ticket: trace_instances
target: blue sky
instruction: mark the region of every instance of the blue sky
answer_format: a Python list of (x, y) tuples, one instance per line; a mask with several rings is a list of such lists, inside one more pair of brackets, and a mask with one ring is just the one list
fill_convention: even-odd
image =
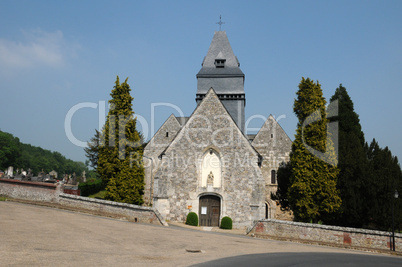
[[(59, 152), (74, 160), (85, 160), (83, 148), (72, 143), (66, 135), (65, 120), (72, 108), (81, 106), (71, 118), (71, 131), (76, 139), (85, 142), (94, 135), (94, 129), (99, 128), (99, 112), (104, 120), (102, 108), (109, 99), (117, 75), (123, 80), (128, 77), (134, 99), (133, 108), (140, 119), (148, 140), (172, 112), (178, 114), (172, 107), (151, 105), (157, 103), (169, 103), (180, 108), (184, 115), (190, 115), (196, 106), (195, 97), (197, 86), (196, 75), (207, 52), (214, 33), (220, 26), (216, 24), (221, 14), (229, 40), (245, 74), (246, 118), (274, 115), (290, 137), (294, 137), (297, 121), (292, 108), (298, 84), (303, 76), (319, 81), (328, 102), (340, 82), (346, 87), (355, 105), (367, 142), (376, 138), (382, 148), (386, 146), (402, 160), (402, 144), (400, 137), (402, 130), (402, 17), (402, 1), (84, 1), (15, 1), (1, 0), (0, 5), (0, 129), (20, 138), (22, 142)], [(263, 119), (253, 119), (249, 127), (261, 127)]]

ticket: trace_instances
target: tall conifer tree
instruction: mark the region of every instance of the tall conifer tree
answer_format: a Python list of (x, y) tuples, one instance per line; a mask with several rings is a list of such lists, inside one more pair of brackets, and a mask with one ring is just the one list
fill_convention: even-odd
[[(389, 230), (392, 226), (392, 206), (394, 206), (395, 225), (400, 229), (402, 222), (402, 204), (401, 206), (400, 201), (402, 190), (402, 171), (397, 157), (392, 155), (391, 151), (386, 147), (382, 149), (374, 138), (371, 143), (365, 147), (368, 161), (368, 181), (364, 184), (365, 188), (364, 201), (365, 227), (383, 230)], [(399, 199), (394, 199), (395, 190), (397, 190), (399, 194)]]
[(98, 163), (98, 155), (100, 143), (100, 133), (96, 128), (95, 130), (95, 135), (87, 143), (87, 147), (84, 148), (85, 154), (88, 159), (91, 166), (96, 171)]
[(341, 202), (339, 192), (336, 188), (337, 176), (339, 172), (336, 166), (337, 161), (334, 146), (327, 131), (326, 101), (323, 96), (320, 84), (314, 82), (308, 78), (302, 78), (294, 105), (294, 111), (299, 120), (294, 142), (292, 145), (292, 152), (290, 156), (292, 172), (288, 194), (289, 204), (295, 215), (295, 220), (316, 222), (326, 219), (339, 209)]
[(366, 170), (367, 168), (367, 161), (364, 148), (365, 141), (363, 132), (362, 131), (358, 114), (354, 110), (354, 105), (345, 87), (340, 84), (331, 98), (330, 102), (338, 101), (338, 116), (332, 117), (331, 121), (339, 121), (338, 140), (338, 167), (340, 171), (338, 178), (338, 187), (342, 201), (342, 205), (339, 213), (337, 217), (332, 223), (343, 226), (362, 227), (364, 222), (365, 193), (365, 180), (367, 176)]
[(115, 201), (136, 204), (140, 205), (144, 202), (142, 198), (144, 186), (144, 171), (142, 163), (142, 149), (140, 139), (140, 135), (136, 129), (136, 121), (132, 107), (133, 98), (130, 94), (131, 90), (126, 79), (124, 83), (120, 84), (119, 77), (117, 77), (114, 88), (110, 94), (112, 98), (109, 102), (110, 108), (105, 125), (102, 131), (101, 141), (101, 145), (99, 149), (98, 172), (106, 186), (106, 198), (110, 200)]

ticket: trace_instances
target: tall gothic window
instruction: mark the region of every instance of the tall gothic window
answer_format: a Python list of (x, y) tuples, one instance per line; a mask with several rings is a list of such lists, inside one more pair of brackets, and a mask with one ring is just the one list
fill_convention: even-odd
[(276, 171), (275, 170), (271, 170), (271, 184), (276, 184)]

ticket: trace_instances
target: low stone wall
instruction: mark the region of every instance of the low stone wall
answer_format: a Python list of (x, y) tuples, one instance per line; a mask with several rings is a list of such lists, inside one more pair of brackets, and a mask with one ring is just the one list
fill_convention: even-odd
[(158, 211), (150, 207), (146, 207), (135, 205), (102, 200), (68, 194), (63, 193), (64, 189), (64, 185), (39, 182), (22, 181), (11, 179), (4, 179), (0, 178), (0, 195), (12, 198), (30, 200), (28, 201), (55, 203), (62, 206), (74, 208), (80, 210), (94, 211), (97, 213), (107, 215), (116, 215), (124, 217), (131, 221), (136, 222), (149, 223), (168, 226), (167, 224)]
[(57, 184), (39, 182), (23, 181), (12, 179), (8, 179), (0, 178), (0, 195), (8, 196), (8, 197), (20, 199), (25, 199), (34, 201), (47, 202), (57, 202), (59, 193), (61, 192), (61, 185)]
[(68, 187), (64, 186), (63, 194), (64, 193), (74, 195), (80, 196), (81, 195), (81, 191), (82, 190), (78, 189), (78, 187)]
[(61, 193), (59, 196), (59, 204), (70, 207), (87, 210), (100, 212), (101, 213), (117, 215), (123, 216), (130, 221), (136, 222), (149, 223), (161, 225), (167, 225), (161, 216), (157, 211), (150, 207), (146, 207), (130, 204), (109, 201), (85, 197), (78, 196), (69, 194)]
[[(258, 237), (262, 237), (286, 239), (298, 240), (303, 241), (317, 243), (332, 244), (347, 247), (356, 247), (370, 249), (390, 250), (390, 232), (377, 231), (355, 228), (340, 227), (323, 225), (274, 220), (272, 218), (267, 220), (262, 220), (256, 223), (249, 233), (249, 236), (253, 234)], [(395, 250), (401, 252), (402, 250), (402, 234), (395, 234)]]

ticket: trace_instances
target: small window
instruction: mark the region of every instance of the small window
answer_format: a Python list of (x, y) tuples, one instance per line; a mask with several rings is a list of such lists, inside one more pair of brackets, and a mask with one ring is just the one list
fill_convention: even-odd
[(215, 59), (215, 64), (216, 68), (224, 68), (225, 66), (226, 59)]
[(276, 184), (276, 171), (275, 170), (271, 170), (271, 184)]
[(169, 132), (166, 132), (166, 137), (169, 137)]
[(271, 138), (273, 138), (273, 134), (271, 134)]

